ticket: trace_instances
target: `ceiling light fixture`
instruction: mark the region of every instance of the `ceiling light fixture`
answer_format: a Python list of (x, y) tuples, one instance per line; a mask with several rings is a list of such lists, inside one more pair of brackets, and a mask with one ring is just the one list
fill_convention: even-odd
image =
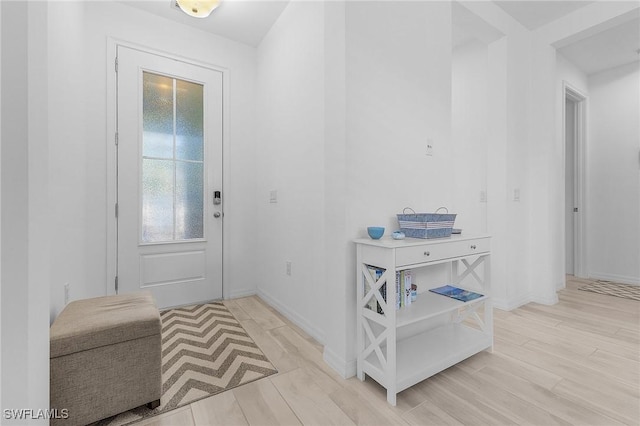
[(178, 7), (185, 13), (193, 17), (200, 18), (205, 18), (209, 16), (213, 10), (217, 8), (222, 0), (175, 0)]

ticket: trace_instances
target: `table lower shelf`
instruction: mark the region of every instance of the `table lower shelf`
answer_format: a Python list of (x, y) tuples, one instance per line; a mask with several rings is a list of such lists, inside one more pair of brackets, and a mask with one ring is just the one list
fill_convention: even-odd
[[(488, 334), (462, 324), (449, 324), (410, 337), (396, 343), (396, 372), (395, 376), (396, 392), (399, 392), (481, 351), (492, 347), (492, 336)], [(388, 389), (387, 376), (376, 355), (372, 353), (363, 363), (363, 372)]]

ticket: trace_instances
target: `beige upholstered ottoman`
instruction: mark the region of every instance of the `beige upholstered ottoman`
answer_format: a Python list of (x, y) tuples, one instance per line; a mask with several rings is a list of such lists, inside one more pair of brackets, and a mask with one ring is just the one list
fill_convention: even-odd
[(50, 424), (84, 425), (148, 403), (152, 409), (158, 405), (161, 395), (161, 322), (158, 310), (150, 293), (143, 292), (80, 300), (69, 303), (54, 322), (50, 330), (50, 406), (59, 412), (63, 409), (68, 409), (68, 419), (53, 420)]

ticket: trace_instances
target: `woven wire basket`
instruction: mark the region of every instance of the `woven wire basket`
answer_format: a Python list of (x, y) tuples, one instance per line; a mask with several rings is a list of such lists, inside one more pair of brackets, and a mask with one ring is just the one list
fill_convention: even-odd
[[(397, 214), (397, 217), (400, 229), (407, 237), (427, 239), (450, 237), (452, 232), (456, 216), (456, 214), (449, 214), (445, 207), (438, 208), (435, 213), (417, 213), (412, 209), (408, 207), (403, 210), (403, 214)], [(437, 212), (444, 209), (447, 213), (439, 213)], [(410, 214), (406, 213), (408, 211), (414, 212)]]

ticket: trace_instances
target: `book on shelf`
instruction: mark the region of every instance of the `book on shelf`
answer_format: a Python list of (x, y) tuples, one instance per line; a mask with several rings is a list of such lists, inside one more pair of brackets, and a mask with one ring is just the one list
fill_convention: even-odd
[[(396, 271), (396, 295), (400, 294), (401, 291), (402, 273), (401, 271)], [(399, 297), (396, 297), (396, 310), (399, 310), (401, 307), (401, 301)]]
[[(367, 266), (368, 273), (375, 283), (381, 278), (384, 272), (384, 269), (373, 267), (375, 266)], [(366, 306), (369, 309), (380, 314), (382, 314), (383, 311), (374, 294), (374, 296), (369, 299)], [(380, 289), (380, 294), (386, 302), (386, 283), (384, 283)], [(364, 294), (366, 295), (370, 288), (367, 281), (365, 277), (363, 281), (364, 287)]]
[(412, 274), (411, 270), (406, 270), (404, 275), (404, 284), (402, 293), (399, 295), (404, 302), (404, 306), (409, 306), (412, 302), (411, 296), (412, 282)]
[(458, 300), (465, 302), (473, 300), (484, 296), (481, 294), (459, 288), (450, 285), (446, 285), (441, 287), (430, 289), (429, 291)]
[[(405, 270), (401, 271), (396, 271), (395, 280), (396, 305), (394, 309), (398, 310), (411, 304), (412, 276), (411, 270)], [(373, 281), (378, 282), (386, 270), (373, 266), (367, 265), (367, 271)], [(385, 314), (375, 295), (367, 301), (365, 307), (380, 314)], [(385, 302), (387, 301), (387, 283), (385, 282), (380, 286), (379, 291), (380, 295)], [(363, 288), (365, 296), (371, 288), (365, 276), (363, 282), (364, 288)]]

